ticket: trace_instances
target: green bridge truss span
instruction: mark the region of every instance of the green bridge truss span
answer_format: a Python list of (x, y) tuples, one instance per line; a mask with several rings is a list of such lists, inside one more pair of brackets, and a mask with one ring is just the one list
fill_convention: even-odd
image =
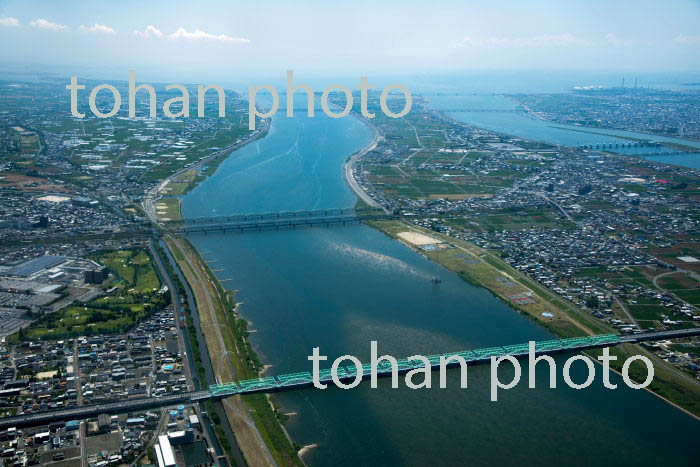
[[(312, 385), (314, 381), (310, 372), (300, 372), (214, 385), (209, 387), (210, 397), (224, 397), (262, 392), (274, 392)], [(426, 356), (433, 370), (438, 369), (440, 365), (441, 357), (460, 356), (468, 363), (482, 363), (494, 357), (510, 356), (521, 357), (529, 354), (529, 343), (462, 351)], [(620, 344), (626, 340), (615, 334), (605, 334), (585, 337), (552, 340), (535, 342), (536, 354), (550, 353)], [(352, 364), (351, 366), (340, 366), (337, 371), (338, 378), (342, 380), (357, 378), (358, 369)], [(416, 369), (425, 367), (421, 361), (416, 361), (405, 359), (398, 360), (398, 369), (401, 373)], [(376, 372), (379, 377), (391, 374), (392, 367), (389, 362), (383, 361), (378, 364)], [(320, 370), (319, 379), (321, 383), (332, 383), (331, 369)], [(371, 363), (362, 364), (361, 375), (363, 379), (369, 378), (371, 371)]]
[[(153, 408), (200, 402), (211, 398), (220, 399), (228, 396), (296, 390), (313, 386), (312, 374), (305, 372), (301, 372), (216, 385), (212, 385), (209, 389), (182, 393), (171, 394), (161, 397), (148, 397), (52, 410), (46, 410), (0, 418), (0, 428), (35, 426), (61, 420), (74, 420), (90, 418), (105, 413), (113, 413), (136, 412)], [(608, 334), (577, 338), (536, 342), (535, 353), (539, 355), (611, 346), (626, 343), (632, 344), (650, 341), (658, 341), (679, 338), (687, 338), (700, 335), (700, 327), (624, 335)], [(469, 364), (488, 363), (491, 358), (504, 356), (525, 357), (529, 354), (529, 344), (503, 346), (426, 356), (433, 370), (440, 368), (441, 357), (460, 356)], [(354, 381), (358, 376), (363, 379), (370, 378), (371, 364), (365, 364), (358, 370), (354, 365), (338, 367), (338, 376), (341, 381)], [(405, 373), (413, 369), (423, 369), (422, 361), (410, 361), (406, 358), (397, 361), (399, 373)], [(391, 365), (387, 362), (377, 366), (377, 376), (387, 376), (391, 374)], [(332, 383), (330, 368), (320, 372), (320, 383)], [(460, 362), (454, 361), (449, 366), (458, 366)]]

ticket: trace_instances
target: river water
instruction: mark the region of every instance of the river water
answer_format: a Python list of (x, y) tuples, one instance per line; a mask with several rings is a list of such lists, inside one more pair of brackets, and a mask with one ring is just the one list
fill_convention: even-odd
[[(459, 389), (459, 372), (450, 372), (447, 388), (426, 390), (392, 389), (389, 380), (381, 380), (377, 390), (364, 383), (354, 390), (303, 390), (274, 396), (286, 412), (294, 412), (286, 426), (294, 440), (301, 445), (317, 444), (303, 458), (311, 466), (484, 465), (650, 465), (697, 465), (696, 443), (700, 432), (700, 423), (647, 392), (620, 387), (616, 390), (603, 390), (599, 367), (595, 383), (588, 390), (548, 389), (545, 368), (538, 372), (538, 389), (527, 389), (527, 370), (519, 387), (500, 393), (498, 402), (489, 402), (489, 367), (480, 365), (469, 369), (469, 388)], [(550, 337), (548, 333), (482, 289), (469, 284), (379, 232), (363, 225), (290, 231), (194, 236), (190, 239), (214, 264), (224, 285), (237, 290), (243, 316), (253, 324), (252, 343), (264, 362), (272, 365), (270, 374), (311, 370), (307, 357), (317, 345), (331, 359), (347, 353), (368, 361), (370, 339), (379, 341), (379, 351), (396, 357), (523, 342)], [(352, 207), (356, 199), (343, 180), (342, 167), (348, 156), (371, 141), (370, 130), (353, 118), (329, 119), (320, 112), (312, 120), (299, 115), (290, 120), (278, 112), (267, 136), (233, 153), (213, 175), (184, 197), (183, 210), (186, 217), (317, 208)], [(583, 381), (583, 369), (574, 366), (574, 380)], [(443, 280), (439, 285), (430, 280), (437, 275)], [(557, 358), (560, 373), (564, 358)]]
[[(519, 104), (501, 95), (489, 94), (444, 94), (431, 96), (430, 100), (433, 106), (455, 119), (475, 126), (502, 133), (558, 145), (573, 146), (628, 143), (635, 142), (624, 138), (631, 138), (681, 144), (698, 148), (697, 151), (665, 155), (674, 150), (664, 146), (659, 148), (641, 147), (609, 150), (623, 154), (638, 155), (654, 161), (700, 169), (700, 142), (681, 139), (620, 130), (598, 129), (549, 122), (521, 113), (510, 113), (501, 111), (516, 109)], [(464, 111), (459, 109), (476, 109), (480, 111)]]

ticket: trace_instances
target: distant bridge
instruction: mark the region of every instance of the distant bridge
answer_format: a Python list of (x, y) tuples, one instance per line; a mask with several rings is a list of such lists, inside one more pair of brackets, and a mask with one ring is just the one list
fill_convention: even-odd
[(639, 153), (633, 153), (629, 155), (640, 157), (644, 157), (665, 156), (687, 156), (692, 155), (696, 156), (700, 155), (700, 148), (698, 148), (697, 152), (670, 151), (659, 152)]
[(209, 217), (188, 218), (178, 221), (168, 221), (163, 223), (164, 227), (171, 231), (182, 234), (240, 232), (292, 229), (299, 227), (307, 227), (354, 224), (369, 221), (397, 218), (396, 216), (390, 215), (381, 210), (375, 209), (344, 209), (333, 209), (302, 211), (271, 212), (267, 213)]
[(482, 113), (526, 113), (526, 110), (522, 108), (514, 109), (496, 109), (474, 108), (439, 108), (438, 111), (443, 112), (459, 112)]
[[(609, 149), (624, 148), (647, 147), (660, 147), (661, 143), (650, 141), (638, 141), (640, 142), (620, 143), (616, 143), (594, 144), (583, 145), (579, 146), (579, 149)], [(613, 137), (616, 135), (612, 135)]]
[[(125, 400), (117, 402), (76, 407), (17, 415), (0, 419), (0, 429), (48, 424), (52, 422), (91, 418), (103, 413), (111, 413), (138, 412), (149, 409), (187, 403), (194, 403), (210, 399), (220, 399), (238, 395), (281, 392), (313, 387), (312, 375), (308, 372), (300, 372), (213, 385), (207, 390), (180, 393), (157, 398), (155, 397)], [(618, 345), (625, 343), (635, 343), (695, 336), (700, 335), (700, 328), (687, 329), (622, 336), (610, 334), (536, 342), (536, 355), (551, 354)], [(512, 356), (518, 358), (526, 357), (529, 353), (529, 343), (455, 352), (426, 356), (433, 371), (439, 369), (441, 357), (460, 356), (470, 365), (486, 363), (493, 357)], [(359, 371), (353, 366), (340, 366), (337, 371), (338, 378), (343, 382), (354, 381)], [(401, 375), (417, 368), (423, 368), (423, 364), (405, 358), (398, 360), (398, 370)], [(391, 376), (391, 365), (384, 362), (378, 365), (377, 372), (379, 377)], [(333, 384), (330, 369), (320, 371), (319, 382)], [(370, 379), (371, 364), (363, 364), (361, 371), (361, 380)], [(448, 367), (458, 366), (459, 362), (451, 362)]]

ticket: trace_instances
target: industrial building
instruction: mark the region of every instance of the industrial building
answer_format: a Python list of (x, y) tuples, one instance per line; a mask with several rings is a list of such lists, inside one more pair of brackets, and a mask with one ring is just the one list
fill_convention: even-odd
[(6, 275), (11, 277), (28, 278), (42, 271), (53, 268), (66, 261), (66, 257), (63, 256), (47, 255), (29, 260), (13, 267), (4, 273)]
[(154, 445), (159, 467), (177, 467), (175, 455), (167, 435), (160, 435), (158, 438), (158, 443)]

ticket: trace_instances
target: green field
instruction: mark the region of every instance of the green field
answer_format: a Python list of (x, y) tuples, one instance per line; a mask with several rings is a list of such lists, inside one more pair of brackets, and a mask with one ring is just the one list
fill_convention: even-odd
[(105, 286), (118, 288), (110, 294), (80, 305), (75, 304), (57, 312), (44, 315), (27, 328), (19, 333), (19, 339), (26, 340), (49, 338), (66, 338), (84, 335), (108, 334), (124, 332), (147, 317), (151, 312), (166, 305), (166, 298), (160, 293), (161, 283), (149, 254), (144, 250), (115, 250), (94, 255), (94, 260), (107, 266), (115, 277), (113, 281)]
[(628, 266), (618, 271), (611, 271), (610, 269), (599, 267), (581, 268), (575, 277), (597, 277), (607, 279), (611, 284), (618, 285), (624, 284), (650, 288), (654, 288), (651, 278), (658, 272), (648, 271), (645, 268)]
[(568, 221), (559, 219), (557, 212), (549, 208), (540, 208), (542, 209), (526, 210), (518, 212), (507, 212), (497, 211), (489, 212), (484, 215), (472, 216), (450, 220), (451, 224), (470, 230), (500, 231), (505, 230), (520, 230), (536, 228), (557, 229), (562, 229), (573, 228), (574, 224)]
[(166, 220), (178, 220), (182, 218), (181, 209), (181, 198), (164, 198), (157, 201), (156, 206), (156, 210), (159, 218)]
[(160, 282), (150, 256), (145, 250), (117, 250), (115, 251), (98, 255), (94, 259), (100, 263), (105, 265), (112, 271), (119, 276), (121, 283), (126, 285), (128, 292), (137, 295), (148, 294), (152, 293), (160, 288)]
[(667, 309), (661, 305), (649, 304), (642, 304), (638, 305), (628, 305), (630, 312), (634, 318), (638, 320), (649, 321), (661, 321), (661, 315), (669, 313)]

